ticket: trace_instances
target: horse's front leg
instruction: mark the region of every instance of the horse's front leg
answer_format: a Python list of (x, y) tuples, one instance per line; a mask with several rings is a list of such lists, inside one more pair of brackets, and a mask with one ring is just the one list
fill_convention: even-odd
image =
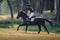
[(26, 26), (25, 32), (27, 32), (28, 27), (28, 23)]
[(18, 32), (20, 26), (20, 24), (17, 29)]
[(17, 31), (19, 30), (20, 26), (23, 26), (25, 24), (22, 24), (18, 26)]

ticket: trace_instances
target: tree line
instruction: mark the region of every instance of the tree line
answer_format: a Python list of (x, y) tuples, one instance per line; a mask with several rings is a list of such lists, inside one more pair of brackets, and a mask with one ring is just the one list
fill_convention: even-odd
[[(10, 9), (11, 15), (12, 20), (13, 18), (13, 10), (12, 10), (14, 7), (14, 11), (17, 12), (20, 10), (25, 10), (25, 6), (26, 4), (30, 4), (32, 8), (33, 7), (35, 11), (36, 12), (42, 14), (43, 10), (51, 10), (52, 13), (54, 9), (56, 14), (56, 19), (59, 23), (60, 19), (60, 0), (0, 0), (0, 4), (1, 6), (2, 2), (7, 1), (8, 5)], [(0, 5), (0, 9), (1, 11), (1, 7)]]

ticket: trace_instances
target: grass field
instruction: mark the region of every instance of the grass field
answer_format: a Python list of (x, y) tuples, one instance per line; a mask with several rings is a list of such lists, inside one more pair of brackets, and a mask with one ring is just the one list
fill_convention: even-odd
[(37, 32), (28, 31), (26, 34), (25, 32), (21, 30), (17, 31), (14, 29), (6, 29), (0, 28), (0, 40), (60, 40), (60, 34), (57, 34), (53, 33), (47, 34), (46, 32), (42, 32), (39, 34), (37, 34)]

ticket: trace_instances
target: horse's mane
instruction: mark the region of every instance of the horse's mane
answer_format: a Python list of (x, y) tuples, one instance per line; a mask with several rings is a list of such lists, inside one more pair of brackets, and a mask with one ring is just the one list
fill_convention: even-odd
[(26, 13), (24, 11), (20, 11), (20, 13), (27, 17), (28, 17)]

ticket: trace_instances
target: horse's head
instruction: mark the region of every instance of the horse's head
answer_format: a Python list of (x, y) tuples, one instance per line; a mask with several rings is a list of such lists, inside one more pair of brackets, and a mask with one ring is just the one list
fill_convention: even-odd
[(26, 12), (20, 11), (17, 16), (17, 19), (20, 17), (24, 18), (29, 17), (24, 13)]
[(17, 20), (20, 16), (21, 17), (23, 12), (21, 10), (19, 13), (18, 11)]

